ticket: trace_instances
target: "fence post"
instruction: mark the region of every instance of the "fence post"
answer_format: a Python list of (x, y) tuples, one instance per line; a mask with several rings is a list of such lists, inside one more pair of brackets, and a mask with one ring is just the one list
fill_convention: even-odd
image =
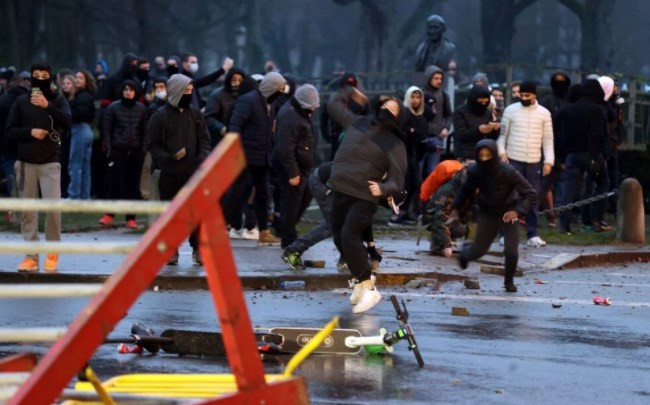
[(620, 194), (618, 198), (617, 217), (617, 226), (616, 239), (625, 243), (634, 243), (645, 244), (645, 217), (644, 212), (643, 189), (639, 182), (633, 178), (627, 178), (621, 183), (620, 190)]
[(634, 145), (635, 141), (636, 122), (635, 124), (636, 111), (637, 82), (636, 78), (632, 78), (630, 82), (629, 88), (628, 113), (628, 123), (626, 138), (626, 143), (629, 145)]

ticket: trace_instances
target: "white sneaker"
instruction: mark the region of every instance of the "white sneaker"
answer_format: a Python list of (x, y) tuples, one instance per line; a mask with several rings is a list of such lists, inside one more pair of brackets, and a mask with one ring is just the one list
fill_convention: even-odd
[(242, 230), (238, 230), (234, 228), (231, 228), (229, 234), (229, 238), (232, 239), (242, 239), (243, 235), (242, 234), (243, 231)]
[(500, 237), (499, 242), (498, 242), (500, 246), (504, 246), (505, 244), (504, 237)]
[(364, 312), (369, 310), (381, 301), (382, 296), (379, 292), (376, 287), (372, 291), (365, 288), (362, 288), (361, 296), (358, 303), (353, 307), (352, 312), (356, 314)]
[(242, 235), (242, 239), (249, 240), (253, 240), (257, 241), (259, 238), (259, 232), (258, 228), (253, 228), (252, 230), (244, 229), (243, 228)]
[[(349, 280), (349, 286), (354, 289), (349, 299), (351, 305), (357, 305), (361, 298), (364, 289), (361, 282), (357, 282), (357, 278)], [(376, 284), (376, 276), (371, 274), (371, 280), (374, 287)]]
[(548, 244), (538, 236), (536, 236), (531, 238), (527, 240), (527, 246), (532, 247), (536, 247), (536, 248), (545, 246)]

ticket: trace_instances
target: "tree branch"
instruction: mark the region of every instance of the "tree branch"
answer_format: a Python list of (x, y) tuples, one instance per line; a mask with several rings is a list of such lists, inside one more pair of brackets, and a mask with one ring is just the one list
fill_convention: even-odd
[(585, 11), (586, 5), (581, 4), (579, 1), (575, 0), (557, 0), (566, 7), (572, 12), (581, 20), (583, 16)]

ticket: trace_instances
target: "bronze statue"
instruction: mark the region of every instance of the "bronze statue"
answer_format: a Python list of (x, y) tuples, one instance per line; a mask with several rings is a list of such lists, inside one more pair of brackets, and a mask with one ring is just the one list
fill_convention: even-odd
[(439, 67), (446, 72), (449, 66), (449, 62), (454, 58), (457, 47), (443, 36), (446, 29), (446, 24), (443, 18), (438, 15), (431, 15), (427, 20), (427, 39), (420, 44), (416, 51), (416, 66), (415, 70), (419, 72), (423, 72), (427, 66), (434, 65)]

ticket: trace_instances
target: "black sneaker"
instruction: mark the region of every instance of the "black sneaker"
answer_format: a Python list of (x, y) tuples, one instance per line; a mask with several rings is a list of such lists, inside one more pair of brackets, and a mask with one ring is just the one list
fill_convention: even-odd
[(179, 255), (178, 250), (177, 250), (172, 257), (168, 260), (167, 265), (178, 265), (179, 257)]
[(202, 266), (203, 264), (202, 257), (201, 259), (200, 253), (198, 249), (194, 249), (192, 254), (192, 258), (195, 265)]
[(458, 255), (458, 261), (459, 267), (463, 270), (465, 270), (468, 266), (468, 262), (466, 258), (463, 257), (465, 256), (461, 253), (462, 254)]
[(518, 291), (516, 286), (512, 280), (504, 282), (504, 287), (506, 291), (507, 292), (514, 293)]

